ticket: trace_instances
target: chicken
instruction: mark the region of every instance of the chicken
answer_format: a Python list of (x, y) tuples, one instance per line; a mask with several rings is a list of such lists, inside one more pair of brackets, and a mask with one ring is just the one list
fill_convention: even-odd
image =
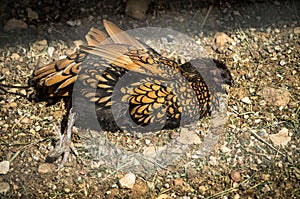
[[(63, 98), (67, 105), (67, 109), (73, 108), (72, 118), (68, 128), (75, 122), (78, 126), (100, 130), (120, 130), (144, 132), (155, 131), (162, 129), (172, 129), (198, 120), (207, 114), (212, 106), (217, 107), (218, 102), (213, 94), (213, 90), (209, 89), (202, 76), (194, 66), (209, 65), (215, 65), (211, 60), (199, 59), (180, 65), (176, 62), (161, 55), (150, 47), (134, 38), (109, 21), (104, 20), (104, 26), (109, 38), (101, 31), (92, 27), (86, 36), (88, 45), (80, 47), (78, 51), (66, 58), (36, 69), (31, 80), (31, 85), (36, 89), (31, 98), (37, 101), (46, 101), (51, 104)], [(218, 68), (212, 68), (206, 75), (214, 75), (219, 83), (232, 84), (232, 77), (225, 65), (217, 64)], [(67, 139), (69, 135), (60, 140)], [(60, 153), (62, 147), (60, 143)], [(76, 113), (76, 119), (73, 118)]]

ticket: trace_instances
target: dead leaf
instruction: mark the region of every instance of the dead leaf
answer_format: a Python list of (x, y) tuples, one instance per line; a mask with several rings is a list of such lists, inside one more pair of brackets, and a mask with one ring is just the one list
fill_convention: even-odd
[(284, 128), (283, 128), (276, 134), (274, 134), (270, 135), (270, 138), (274, 145), (279, 146), (283, 146), (287, 145), (290, 140), (291, 140), (291, 136), (290, 138), (288, 129)]

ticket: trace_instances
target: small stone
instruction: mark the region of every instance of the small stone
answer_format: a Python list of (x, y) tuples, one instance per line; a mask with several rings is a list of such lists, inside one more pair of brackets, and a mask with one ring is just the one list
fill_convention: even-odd
[(283, 66), (287, 63), (286, 62), (285, 60), (281, 60), (279, 64), (282, 66)]
[(240, 172), (233, 170), (230, 172), (230, 175), (231, 179), (235, 182), (240, 182), (241, 180), (241, 176)]
[(47, 53), (48, 53), (50, 57), (52, 57), (55, 49), (54, 47), (50, 46), (49, 48), (48, 46)]
[(4, 161), (0, 162), (0, 174), (7, 174), (9, 170), (9, 165), (10, 165), (9, 161)]
[(258, 95), (261, 95), (265, 100), (268, 104), (272, 105), (286, 107), (290, 100), (290, 94), (289, 92), (285, 90), (280, 88), (278, 89), (273, 88), (269, 87), (265, 87), (265, 88), (258, 92)]
[(5, 32), (8, 32), (13, 30), (22, 29), (27, 29), (28, 27), (28, 25), (24, 22), (20, 20), (18, 20), (14, 18), (12, 19), (11, 19), (5, 24), (3, 29), (4, 29)]
[(27, 14), (28, 18), (30, 21), (35, 20), (39, 19), (38, 18), (38, 13), (34, 11), (30, 8), (27, 9)]
[(123, 188), (129, 188), (129, 189), (133, 188), (134, 184), (135, 184), (136, 176), (132, 173), (127, 173), (124, 177), (119, 180), (120, 186)]
[(11, 58), (15, 60), (18, 60), (20, 57), (20, 55), (16, 53), (12, 53)]
[(182, 143), (183, 144), (201, 144), (201, 140), (200, 138), (195, 132), (191, 131), (187, 128), (181, 128), (179, 137), (178, 138), (178, 142)]
[(233, 197), (233, 199), (240, 199), (240, 195), (239, 194), (235, 194)]
[(155, 199), (172, 199), (172, 197), (166, 194), (162, 194), (160, 195)]
[(28, 119), (30, 118), (25, 117), (21, 119), (20, 123), (24, 124), (28, 124), (32, 122), (32, 120)]
[(128, 0), (126, 3), (125, 13), (131, 17), (142, 20), (146, 18), (146, 13), (148, 9), (148, 7), (151, 2), (151, 0), (145, 0), (141, 1), (137, 0)]
[(77, 26), (81, 26), (81, 21), (79, 20), (70, 20), (66, 22), (66, 24), (72, 27)]
[(182, 186), (183, 184), (183, 179), (181, 178), (176, 178), (175, 180), (174, 178), (173, 184), (174, 182), (174, 186)]
[(47, 43), (47, 40), (43, 39), (45, 40), (40, 40), (33, 43), (33, 47), (39, 51), (43, 51), (47, 45), (48, 41)]
[(226, 43), (231, 43), (235, 41), (226, 34), (222, 32), (217, 32), (214, 37), (214, 48), (219, 50), (220, 51), (224, 50), (224, 47)]
[(151, 144), (151, 140), (147, 139), (145, 139), (145, 144), (147, 145)]
[(245, 97), (241, 99), (242, 102), (246, 104), (252, 104), (252, 103), (249, 97)]
[(198, 189), (201, 194), (204, 194), (206, 191), (207, 190), (205, 186), (201, 185), (201, 187), (200, 185)]
[(66, 188), (64, 189), (65, 193), (70, 193), (71, 189), (70, 191), (70, 188)]
[(76, 40), (74, 41), (73, 42), (74, 46), (75, 44), (75, 48), (79, 48), (80, 46), (84, 44), (85, 43), (81, 40)]
[(221, 152), (226, 153), (230, 152), (231, 150), (231, 149), (223, 145), (220, 147)]
[(7, 105), (11, 108), (16, 108), (17, 107), (17, 103), (15, 102), (11, 102)]
[(20, 94), (24, 95), (28, 94), (27, 93), (25, 89), (21, 89), (23, 90), (20, 90)]
[(56, 167), (52, 164), (48, 163), (43, 163), (39, 165), (38, 170), (39, 173), (44, 174), (52, 172), (55, 168)]
[(293, 31), (294, 31), (294, 34), (300, 34), (300, 27), (295, 27)]
[(1, 71), (2, 74), (8, 76), (10, 75), (10, 73), (9, 69), (5, 68), (4, 67)]
[(213, 156), (210, 156), (209, 159), (209, 164), (212, 165), (217, 165), (217, 158)]
[(1, 182), (0, 185), (0, 194), (4, 194), (5, 195), (10, 189), (10, 185), (9, 184), (5, 182)]
[(259, 107), (256, 105), (255, 104), (252, 108), (253, 111), (255, 112), (259, 111)]

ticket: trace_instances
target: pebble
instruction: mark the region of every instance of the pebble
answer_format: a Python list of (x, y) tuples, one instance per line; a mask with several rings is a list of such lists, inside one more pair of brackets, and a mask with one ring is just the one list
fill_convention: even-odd
[(160, 195), (155, 199), (172, 199), (172, 197), (166, 194), (162, 194)]
[(30, 118), (25, 117), (21, 119), (20, 123), (24, 124), (28, 124), (32, 122), (32, 120), (28, 119)]
[(135, 174), (131, 173), (127, 173), (124, 177), (119, 180), (120, 186), (123, 188), (127, 188), (132, 189), (135, 183), (136, 179), (136, 178)]
[(10, 165), (9, 161), (4, 161), (0, 162), (0, 174), (7, 174), (9, 170), (9, 165)]
[(70, 188), (66, 188), (64, 189), (65, 193), (70, 193), (71, 189), (70, 191)]
[(145, 139), (145, 144), (147, 145), (151, 144), (151, 140), (147, 139)]
[(217, 158), (213, 156), (210, 156), (209, 159), (209, 164), (212, 165), (217, 165)]
[(1, 182), (0, 185), (0, 194), (6, 194), (10, 189), (10, 185), (9, 184), (5, 182)]
[(12, 53), (11, 57), (12, 59), (19, 60), (20, 56), (20, 55), (16, 53)]
[(201, 187), (200, 185), (198, 189), (201, 194), (204, 194), (206, 190), (207, 190), (205, 186), (201, 185)]
[(281, 60), (279, 64), (282, 66), (283, 66), (287, 63), (286, 62), (285, 60)]
[(34, 11), (30, 8), (27, 9), (27, 14), (28, 18), (30, 21), (35, 20), (39, 19), (38, 18), (38, 13)]
[(11, 19), (5, 24), (3, 29), (4, 29), (5, 32), (8, 32), (13, 30), (22, 29), (27, 29), (28, 27), (28, 25), (24, 22), (20, 20), (18, 20), (14, 18), (12, 19)]
[(235, 41), (226, 34), (222, 32), (217, 32), (214, 37), (214, 47), (220, 51), (224, 50), (224, 47), (226, 43), (233, 43), (231, 42)]
[(300, 34), (300, 27), (295, 27), (293, 31), (295, 35), (296, 34)]
[(74, 41), (73, 42), (74, 46), (75, 44), (75, 48), (78, 48), (82, 45), (84, 45), (84, 41), (82, 40), (76, 40)]
[(227, 153), (231, 151), (231, 149), (223, 145), (220, 147), (220, 151), (223, 153)]
[(45, 40), (40, 40), (33, 43), (33, 47), (37, 49), (39, 51), (45, 50), (44, 49), (47, 45), (48, 41), (47, 43), (47, 40), (43, 39)]
[(235, 182), (240, 182), (241, 180), (241, 176), (240, 172), (233, 170), (230, 172), (230, 175), (231, 179)]
[(48, 53), (50, 57), (52, 57), (55, 49), (53, 48), (55, 47), (50, 46), (52, 47), (48, 47), (47, 52)]
[(66, 22), (66, 24), (72, 27), (77, 26), (81, 26), (81, 21), (79, 20), (70, 20)]
[(17, 107), (17, 103), (15, 102), (10, 102), (8, 105), (8, 107), (12, 108), (16, 108)]
[(173, 184), (174, 182), (174, 186), (182, 186), (183, 184), (183, 179), (181, 178), (176, 178), (175, 180), (174, 178)]
[(39, 173), (44, 174), (52, 172), (55, 168), (56, 167), (52, 164), (48, 163), (43, 163), (39, 165), (38, 170)]
[(178, 142), (179, 142), (183, 144), (201, 144), (201, 140), (199, 136), (194, 132), (189, 130), (190, 129), (185, 128), (181, 128), (179, 137), (178, 138)]
[(259, 90), (258, 95), (261, 95), (265, 100), (268, 104), (272, 105), (285, 107), (290, 101), (290, 94), (289, 92), (285, 90), (280, 88), (279, 89), (268, 87), (264, 87), (260, 92)]
[(245, 97), (241, 99), (242, 102), (246, 104), (252, 104), (252, 103), (249, 97)]
[(126, 3), (125, 13), (130, 16), (136, 19), (138, 19), (142, 20), (146, 18), (146, 13), (148, 9), (148, 7), (151, 2), (151, 0), (146, 0), (142, 1), (136, 0), (128, 0)]

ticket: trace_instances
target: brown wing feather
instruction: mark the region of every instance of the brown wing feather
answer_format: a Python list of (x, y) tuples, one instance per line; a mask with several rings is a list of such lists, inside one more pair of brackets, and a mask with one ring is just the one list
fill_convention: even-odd
[(85, 37), (87, 41), (88, 45), (92, 46), (96, 46), (106, 44), (112, 43), (111, 39), (109, 39), (105, 33), (94, 27), (92, 27)]
[[(122, 68), (132, 71), (144, 74), (151, 75), (159, 75), (163, 72), (153, 64), (149, 64), (135, 61), (136, 60), (131, 59), (131, 51), (130, 46), (122, 44), (107, 44), (109, 45), (97, 46), (98, 47), (90, 46), (82, 46), (81, 50), (90, 54), (100, 56), (103, 60), (104, 58), (107, 62)], [(150, 55), (146, 53), (144, 54), (147, 54), (150, 58)]]
[(146, 49), (150, 47), (142, 43), (121, 29), (113, 23), (109, 21), (105, 20), (103, 20), (103, 23), (106, 30), (110, 37), (115, 43), (122, 44), (126, 44), (132, 46), (134, 46), (140, 49)]
[[(86, 37), (89, 46), (81, 46), (79, 51), (63, 59), (39, 68), (34, 72), (32, 80), (33, 84), (32, 85), (36, 87), (37, 96), (41, 96), (42, 100), (48, 97), (54, 97), (65, 96), (71, 93), (67, 88), (72, 88), (74, 82), (77, 78), (77, 75), (85, 64), (81, 65), (84, 59), (95, 67), (106, 68), (112, 66), (117, 67), (149, 76), (158, 76), (162, 78), (166, 78), (166, 76), (170, 76), (171, 73), (166, 72), (165, 67), (160, 67), (162, 62), (159, 54), (146, 45), (140, 42), (119, 28), (114, 24), (104, 19), (104, 26), (111, 39), (107, 39), (106, 35), (101, 31), (95, 28), (91, 28)], [(106, 64), (101, 64), (105, 62)]]

